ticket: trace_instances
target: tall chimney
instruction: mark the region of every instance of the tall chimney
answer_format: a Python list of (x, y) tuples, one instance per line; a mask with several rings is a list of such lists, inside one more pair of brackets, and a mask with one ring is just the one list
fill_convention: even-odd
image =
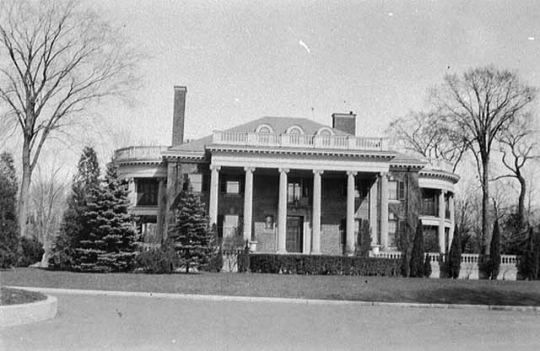
[(177, 146), (182, 144), (184, 140), (184, 130), (185, 112), (186, 96), (187, 88), (183, 86), (174, 86), (174, 96), (173, 119), (172, 144), (172, 146)]
[(344, 113), (336, 113), (332, 114), (332, 126), (333, 128), (347, 133), (356, 136), (356, 115), (352, 111), (348, 114)]

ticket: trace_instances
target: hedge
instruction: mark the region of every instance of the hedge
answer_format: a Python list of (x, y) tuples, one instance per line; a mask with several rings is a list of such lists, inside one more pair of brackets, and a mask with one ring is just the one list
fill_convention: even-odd
[(371, 258), (354, 256), (350, 257), (346, 256), (306, 255), (254, 254), (249, 255), (249, 267), (251, 272), (256, 273), (269, 273), (323, 275), (350, 275), (373, 276), (399, 276), (400, 270), (400, 260), (395, 259)]

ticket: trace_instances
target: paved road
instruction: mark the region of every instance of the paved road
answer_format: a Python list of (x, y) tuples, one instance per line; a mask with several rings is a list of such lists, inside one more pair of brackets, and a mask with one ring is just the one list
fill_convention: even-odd
[(532, 312), (512, 312), (473, 310), (451, 310), (393, 307), (374, 307), (294, 304), (290, 303), (185, 300), (157, 298), (56, 294), (59, 300), (59, 312), (53, 320), (22, 326), (0, 329), (0, 350), (370, 350), (518, 350), (540, 350), (540, 314)]

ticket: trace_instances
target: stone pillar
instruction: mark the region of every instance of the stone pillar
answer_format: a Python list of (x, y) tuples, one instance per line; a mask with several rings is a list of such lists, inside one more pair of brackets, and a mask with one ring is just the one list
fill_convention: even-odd
[(445, 190), (441, 190), (439, 196), (439, 206), (438, 210), (439, 224), (438, 232), (440, 252), (442, 253), (446, 253), (445, 234), (445, 211), (446, 213), (445, 204), (445, 195), (446, 191)]
[(166, 212), (165, 183), (165, 179), (161, 178), (159, 179), (158, 194), (158, 205), (157, 222), (157, 226), (156, 231), (160, 238), (163, 238), (165, 233), (163, 232), (164, 228), (164, 220)]
[(372, 186), (370, 190), (369, 197), (369, 223), (371, 228), (372, 244), (373, 246), (379, 244), (378, 235), (378, 195), (377, 197), (378, 191), (378, 181), (375, 181)]
[(245, 180), (244, 203), (244, 222), (243, 235), (244, 241), (251, 241), (252, 227), (252, 216), (253, 210), (252, 206), (253, 198), (253, 173), (255, 170), (255, 168), (249, 167), (245, 167)]
[(313, 170), (314, 177), (313, 186), (313, 199), (312, 232), (312, 241), (311, 254), (321, 254), (320, 246), (321, 224), (321, 176), (324, 172), (321, 170)]
[(381, 241), (381, 245), (383, 249), (388, 249), (388, 217), (389, 219), (388, 212), (388, 180), (387, 173), (381, 173), (380, 184), (381, 182), (380, 202), (381, 206), (380, 213), (380, 223)]
[(174, 212), (170, 209), (178, 193), (178, 189), (179, 165), (177, 162), (169, 161), (167, 168), (167, 181), (166, 190), (165, 211), (165, 215), (163, 232), (162, 241), (166, 240), (168, 236), (168, 231), (170, 224), (174, 222)]
[(278, 216), (278, 253), (286, 253), (286, 232), (287, 228), (286, 224), (287, 216), (287, 185), (288, 187), (287, 174), (290, 169), (279, 168), (280, 175), (279, 188)]
[(209, 205), (209, 222), (211, 226), (215, 224), (217, 225), (218, 211), (219, 184), (219, 172), (221, 168), (220, 166), (212, 165), (210, 166), (211, 174), (210, 190)]
[(345, 255), (354, 255), (355, 243), (354, 231), (355, 227), (355, 180), (356, 172), (347, 171), (347, 207), (346, 228), (346, 232)]
[(130, 201), (131, 206), (136, 206), (137, 204), (137, 202), (136, 183), (134, 178), (129, 178), (128, 187), (129, 193), (128, 197)]
[(449, 246), (451, 245), (453, 238), (454, 235), (455, 221), (454, 195), (452, 193), (449, 198), (449, 203), (450, 219), (449, 238)]

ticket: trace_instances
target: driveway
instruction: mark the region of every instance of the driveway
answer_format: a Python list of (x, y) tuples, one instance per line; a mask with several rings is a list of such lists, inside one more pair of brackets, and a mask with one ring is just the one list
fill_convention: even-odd
[(0, 329), (0, 350), (375, 350), (456, 350), (463, 349), (484, 350), (531, 350), (540, 348), (540, 314), (532, 312), (518, 312), (478, 310), (450, 310), (418, 308), (335, 305), (315, 305), (269, 302), (214, 301), (140, 297), (131, 297), (63, 294), (55, 294), (59, 300), (58, 314), (55, 319), (30, 325)]

